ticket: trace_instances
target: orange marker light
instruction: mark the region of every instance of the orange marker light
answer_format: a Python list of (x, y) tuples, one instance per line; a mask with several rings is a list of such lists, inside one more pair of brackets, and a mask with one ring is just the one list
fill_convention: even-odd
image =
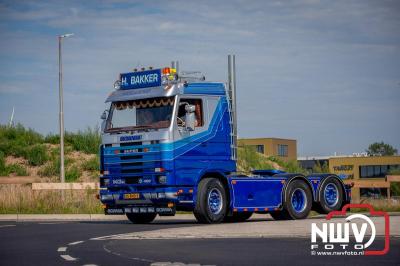
[(236, 184), (236, 180), (233, 180), (232, 183), (234, 186)]
[(236, 208), (232, 211), (237, 212), (238, 210)]
[(269, 209), (268, 208), (264, 208), (264, 211), (268, 211)]
[(174, 207), (174, 203), (168, 203), (167, 207), (168, 206), (170, 208)]
[(249, 210), (246, 208), (244, 208), (244, 211), (247, 212)]
[(189, 193), (193, 193), (193, 189), (191, 189), (190, 188)]
[(256, 208), (255, 207), (254, 211), (258, 211), (260, 209)]
[(281, 183), (284, 184), (285, 184), (285, 180), (281, 180)]
[(171, 72), (169, 67), (165, 67), (167, 68), (163, 68), (162, 73), (162, 74), (167, 75), (171, 74), (169, 73)]

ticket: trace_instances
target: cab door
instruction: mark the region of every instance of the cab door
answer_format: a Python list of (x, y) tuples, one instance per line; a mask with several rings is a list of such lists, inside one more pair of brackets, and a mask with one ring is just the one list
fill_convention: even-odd
[[(201, 172), (208, 168), (209, 160), (208, 148), (209, 131), (208, 133), (209, 118), (207, 101), (207, 97), (201, 96), (184, 95), (179, 97), (175, 121), (174, 140), (174, 159), (176, 183), (178, 185), (195, 185)], [(189, 104), (195, 106), (195, 128), (191, 131), (185, 128), (185, 117), (186, 113), (185, 106)]]

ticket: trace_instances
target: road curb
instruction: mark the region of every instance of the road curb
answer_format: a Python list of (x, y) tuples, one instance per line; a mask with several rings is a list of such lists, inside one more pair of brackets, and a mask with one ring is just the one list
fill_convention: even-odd
[[(0, 221), (12, 221), (16, 222), (29, 221), (127, 221), (126, 215), (115, 215), (93, 214), (0, 214)], [(166, 216), (156, 218), (159, 220), (196, 220), (192, 214), (178, 214), (175, 216)]]

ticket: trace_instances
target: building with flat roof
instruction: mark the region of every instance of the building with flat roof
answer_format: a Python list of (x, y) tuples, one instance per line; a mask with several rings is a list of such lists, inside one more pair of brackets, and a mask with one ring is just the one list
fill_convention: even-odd
[(245, 139), (239, 139), (238, 142), (239, 147), (242, 146), (253, 146), (256, 151), (267, 156), (274, 156), (279, 158), (285, 161), (297, 160), (297, 141), (292, 139), (274, 138), (247, 138)]
[(332, 173), (339, 174), (345, 174), (349, 177), (347, 183), (354, 183), (354, 187), (352, 189), (352, 197), (356, 201), (362, 197), (390, 197), (390, 181), (385, 178), (391, 170), (400, 167), (400, 156), (369, 156), (367, 157), (334, 157), (329, 159), (329, 168)]
[(311, 170), (318, 163), (327, 163), (331, 173), (346, 175), (345, 183), (354, 183), (354, 187), (352, 189), (352, 198), (353, 202), (358, 202), (363, 197), (390, 197), (390, 182), (398, 182), (398, 180), (387, 178), (390, 170), (400, 168), (400, 156), (367, 156), (364, 154), (357, 154), (350, 156), (344, 156), (318, 157), (299, 158), (300, 165), (305, 168)]

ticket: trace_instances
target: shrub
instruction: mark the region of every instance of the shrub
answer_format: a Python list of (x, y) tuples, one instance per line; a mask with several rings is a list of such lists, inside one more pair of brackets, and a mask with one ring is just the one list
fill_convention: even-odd
[(292, 173), (296, 173), (309, 174), (307, 170), (301, 167), (299, 163), (295, 160), (293, 160), (286, 162), (277, 157), (273, 156), (271, 156), (267, 158), (269, 159), (269, 160), (276, 163), (283, 168), (284, 171)]
[(18, 176), (27, 176), (29, 175), (27, 170), (24, 166), (17, 164), (11, 164), (7, 166), (7, 170), (8, 174), (7, 175), (9, 175), (11, 173), (13, 173), (17, 175)]
[(0, 150), (4, 152), (5, 155), (11, 155), (18, 156), (22, 157), (25, 153), (25, 149), (29, 146), (43, 143), (43, 136), (31, 129), (25, 129), (20, 123), (18, 125), (11, 127), (4, 125), (0, 125)]
[(99, 160), (98, 156), (95, 157), (90, 159), (83, 162), (82, 165), (83, 170), (90, 171), (94, 171), (99, 170)]
[(42, 167), (38, 172), (39, 175), (43, 177), (48, 177), (55, 176), (59, 175), (60, 171), (59, 163), (54, 163), (56, 162), (52, 161)]
[(55, 134), (49, 134), (45, 137), (44, 142), (46, 143), (55, 144), (59, 144), (60, 142), (60, 140), (59, 135)]
[(72, 133), (66, 132), (65, 137), (65, 142), (69, 144), (73, 147), (73, 149), (77, 151), (81, 151), (90, 154), (98, 154), (99, 150), (99, 146), (101, 141), (101, 139), (98, 128), (94, 127), (93, 129), (89, 127), (84, 131), (78, 131), (78, 133)]
[(18, 176), (27, 176), (28, 174), (27, 170), (24, 166), (16, 164), (14, 164), (6, 165), (5, 160), (4, 152), (0, 151), (0, 176), (7, 176), (12, 173), (16, 174)]
[(72, 167), (67, 168), (65, 174), (65, 178), (66, 182), (74, 182), (79, 179), (80, 175), (81, 177), (81, 172), (78, 167), (74, 166), (70, 166)]
[(319, 161), (318, 160), (313, 168), (313, 173), (328, 173), (330, 172), (329, 167), (327, 163), (328, 162), (325, 162), (321, 165)]
[(6, 174), (6, 170), (5, 157), (3, 152), (1, 150), (0, 153), (0, 175), (9, 175), (7, 174)]
[(24, 157), (27, 159), (29, 164), (35, 166), (43, 165), (48, 159), (46, 148), (44, 145), (35, 145), (27, 149)]
[(238, 149), (238, 164), (240, 164), (240, 167), (246, 171), (250, 171), (256, 169), (274, 169), (271, 165), (262, 155), (258, 154), (254, 147), (250, 146), (244, 146)]
[[(60, 174), (60, 157), (57, 155), (52, 155), (51, 158), (51, 160), (41, 168), (38, 172), (39, 175), (42, 176), (48, 177), (55, 176), (59, 176)], [(72, 160), (68, 158), (65, 158), (64, 161), (64, 165), (66, 169), (72, 162)]]

